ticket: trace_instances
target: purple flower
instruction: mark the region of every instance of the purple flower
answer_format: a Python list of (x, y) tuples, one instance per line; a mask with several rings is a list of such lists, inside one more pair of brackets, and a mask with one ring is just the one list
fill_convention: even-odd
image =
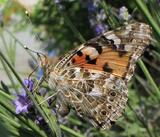
[(93, 0), (88, 0), (88, 10), (89, 20), (90, 24), (94, 31), (96, 35), (98, 35), (105, 32), (108, 28), (107, 24), (106, 26), (104, 22), (106, 18), (106, 17), (105, 13), (103, 9), (100, 9), (100, 5), (99, 7), (100, 3), (99, 0), (95, 0), (91, 1)]
[(17, 99), (13, 101), (14, 106), (15, 104), (16, 110), (16, 114), (24, 113), (28, 113), (28, 109), (29, 105), (28, 98), (27, 100), (26, 96), (19, 95), (17, 96), (18, 98)]
[(34, 85), (34, 81), (32, 80), (26, 79), (25, 78), (23, 82), (25, 86), (28, 86), (26, 87), (30, 90), (28, 91), (33, 91)]
[(108, 28), (106, 25), (102, 24), (97, 24), (95, 27), (94, 32), (95, 30), (96, 35), (99, 35), (105, 32)]
[(35, 123), (38, 125), (45, 123), (44, 122), (44, 121), (43, 117), (42, 117), (38, 115), (37, 115), (35, 119)]
[(92, 1), (88, 1), (88, 6), (87, 4), (88, 8), (88, 12), (90, 13), (95, 12), (96, 8)]
[[(31, 104), (29, 99), (26, 94), (26, 92), (23, 88), (19, 94), (18, 94), (16, 98), (13, 102), (13, 103), (15, 106), (16, 110), (16, 114), (24, 113), (28, 113), (28, 108), (29, 108)], [(23, 82), (25, 86), (28, 86), (26, 87), (30, 90), (28, 91), (33, 91), (34, 83), (34, 81), (32, 80), (25, 79)]]

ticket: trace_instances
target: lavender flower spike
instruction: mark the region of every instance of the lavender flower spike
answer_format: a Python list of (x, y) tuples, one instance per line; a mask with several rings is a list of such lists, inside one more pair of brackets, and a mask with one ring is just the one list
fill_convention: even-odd
[(119, 19), (121, 20), (128, 21), (131, 17), (131, 16), (128, 11), (128, 9), (124, 6), (122, 6), (119, 10)]
[(26, 87), (30, 90), (28, 91), (33, 91), (34, 83), (34, 81), (33, 80), (25, 79), (24, 78), (24, 82), (23, 82), (25, 86), (28, 86)]
[(15, 104), (16, 110), (16, 114), (24, 113), (28, 113), (28, 109), (29, 103), (26, 97), (20, 95), (19, 94), (17, 99), (13, 101), (14, 106)]
[[(15, 104), (16, 110), (16, 114), (24, 113), (28, 113), (28, 108), (29, 108), (31, 103), (30, 102), (30, 101), (27, 96), (26, 93), (26, 92), (23, 88), (20, 93), (21, 94), (18, 94), (16, 99), (13, 101), (14, 106)], [(23, 82), (25, 86), (28, 86), (26, 87), (30, 90), (28, 91), (33, 91), (34, 83), (32, 80), (25, 79)]]
[(94, 30), (96, 35), (99, 35), (105, 32), (106, 32), (106, 31), (108, 28), (108, 26), (104, 24), (99, 24), (95, 25), (95, 26)]

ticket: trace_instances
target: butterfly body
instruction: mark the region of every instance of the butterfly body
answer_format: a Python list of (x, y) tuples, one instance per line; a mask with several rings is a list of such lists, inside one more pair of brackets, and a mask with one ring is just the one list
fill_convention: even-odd
[(133, 75), (135, 68), (136, 62), (143, 52), (145, 48), (149, 45), (151, 37), (151, 28), (147, 25), (143, 23), (133, 23), (115, 30), (107, 32), (83, 44), (77, 49), (70, 53), (65, 56), (55, 65), (49, 75), (49, 79), (50, 87), (56, 89), (56, 91), (59, 91), (57, 97), (60, 103), (59, 109), (59, 113), (64, 116), (68, 114), (71, 107), (76, 111), (79, 116), (88, 118), (94, 126), (99, 127), (105, 129), (110, 127), (122, 114), (126, 105), (127, 99), (128, 99), (127, 94), (127, 84)]

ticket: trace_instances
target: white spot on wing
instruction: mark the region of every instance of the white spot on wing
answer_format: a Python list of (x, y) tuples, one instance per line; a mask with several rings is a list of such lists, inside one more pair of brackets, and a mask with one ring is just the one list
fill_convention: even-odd
[(87, 56), (88, 54), (90, 58), (93, 59), (97, 58), (97, 57), (99, 54), (97, 50), (95, 48), (91, 47), (87, 47), (83, 49), (82, 52), (84, 52)]
[(95, 74), (91, 74), (92, 81), (93, 80), (94, 80), (100, 77), (101, 75), (97, 73)]
[(97, 96), (98, 97), (102, 95), (101, 91), (100, 93), (100, 88), (96, 86), (92, 89), (92, 91), (87, 95), (93, 96)]
[(74, 71), (75, 75), (76, 76), (74, 77), (79, 79), (83, 77), (83, 76), (80, 72), (80, 68), (75, 68), (75, 73)]
[(111, 34), (111, 35), (106, 36), (108, 40), (109, 38), (111, 40), (112, 39), (113, 40), (115, 45), (118, 44), (122, 43), (121, 42), (121, 41), (115, 34)]

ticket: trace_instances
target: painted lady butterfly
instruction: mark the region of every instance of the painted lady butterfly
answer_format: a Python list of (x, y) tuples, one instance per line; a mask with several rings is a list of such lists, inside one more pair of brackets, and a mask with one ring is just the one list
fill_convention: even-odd
[(122, 114), (126, 105), (127, 99), (128, 99), (127, 94), (127, 84), (133, 75), (135, 68), (136, 62), (139, 58), (143, 52), (145, 48), (149, 45), (151, 38), (151, 29), (148, 24), (140, 23), (134, 23), (116, 29), (116, 30), (107, 32), (97, 37), (90, 40), (83, 44), (77, 49), (66, 55), (54, 65), (48, 60), (42, 61), (42, 66), (46, 67), (49, 74), (49, 83), (50, 87), (54, 89), (58, 92), (57, 97), (59, 103), (60, 101), (60, 105), (58, 111), (63, 117), (69, 113), (70, 107), (74, 109), (80, 117), (86, 117), (95, 127), (99, 127), (105, 129), (110, 127)]

